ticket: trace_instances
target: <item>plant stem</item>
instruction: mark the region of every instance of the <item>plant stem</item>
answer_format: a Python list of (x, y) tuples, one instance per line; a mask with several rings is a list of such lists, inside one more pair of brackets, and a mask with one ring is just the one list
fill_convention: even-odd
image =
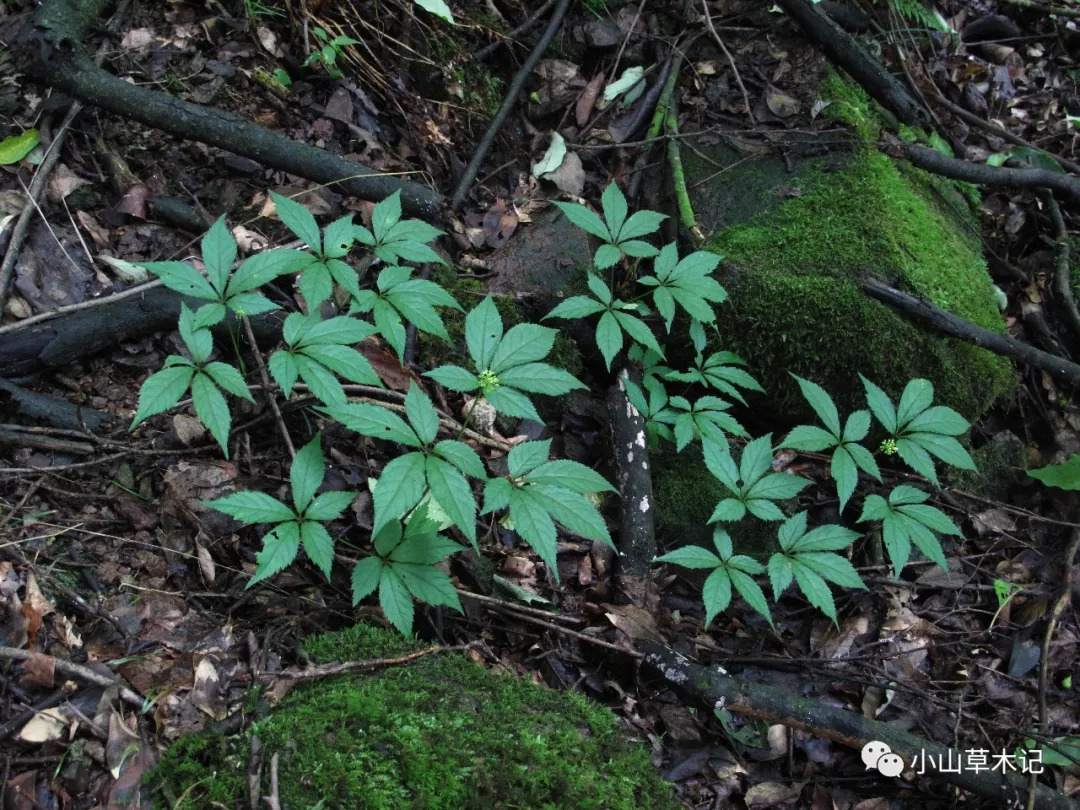
[(696, 220), (687, 188), (678, 138), (677, 103), (673, 92), (665, 117), (665, 130), (669, 138), (667, 145), (669, 163), (671, 170), (673, 187), (682, 226), (688, 230), (696, 246), (700, 246), (704, 241), (704, 235)]
[(268, 402), (291, 459), (295, 457), (296, 451), (279, 409), (269, 375), (258, 346), (249, 320), (246, 315), (242, 315), (241, 319), (247, 339), (252, 348)]

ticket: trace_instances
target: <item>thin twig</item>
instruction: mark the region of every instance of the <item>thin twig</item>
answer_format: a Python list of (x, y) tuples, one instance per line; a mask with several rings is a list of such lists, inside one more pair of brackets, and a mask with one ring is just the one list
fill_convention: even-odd
[[(1039, 732), (1046, 734), (1048, 722), (1047, 689), (1050, 648), (1057, 624), (1070, 601), (1072, 585), (1072, 571), (1080, 541), (1080, 530), (1075, 530), (1066, 551), (1064, 561), (1064, 579), (1058, 596), (1051, 611), (1042, 643), (1038, 687)], [(1036, 794), (1037, 776), (1033, 771), (1031, 775), (1031, 786), (1027, 800), (1027, 810), (1034, 810)]]
[(477, 51), (473, 57), (474, 61), (482, 61), (502, 45), (508, 45), (517, 37), (534, 27), (554, 4), (558, 0), (547, 0), (520, 25), (508, 32), (504, 37), (493, 42)]
[(34, 213), (39, 211), (38, 201), (44, 191), (53, 168), (59, 160), (64, 139), (71, 123), (83, 108), (82, 103), (76, 100), (72, 104), (60, 127), (52, 141), (26, 193), (27, 198), (26, 203), (13, 229), (7, 249), (0, 267), (0, 312), (2, 312), (6, 302), (14, 267)]
[(1070, 248), (1067, 228), (1060, 207), (1052, 193), (1046, 192), (1042, 195), (1055, 230), (1055, 261), (1054, 288), (1057, 300), (1072, 333), (1074, 340), (1080, 341), (1080, 313), (1073, 295), (1071, 280), (1071, 269)]
[[(27, 192), (27, 201), (13, 229), (3, 260), (0, 264), (0, 313), (2, 313), (6, 302), (13, 269), (34, 212), (53, 170), (61, 155), (63, 143), (73, 121), (85, 106), (80, 100), (74, 100), (49, 146)], [(130, 0), (121, 0), (114, 14), (104, 28), (108, 35), (115, 34), (130, 4)], [(102, 42), (93, 61), (100, 67), (109, 49), (107, 40)]]
[(277, 426), (291, 458), (295, 458), (296, 451), (281, 414), (265, 363), (263, 359), (248, 317), (244, 314), (241, 318), (244, 328), (246, 338), (251, 346), (264, 388), (264, 392), (268, 403), (274, 416)]
[(702, 0), (702, 10), (708, 28), (717, 44), (728, 60), (734, 74), (735, 79), (744, 99), (747, 115), (752, 125), (756, 125), (756, 120), (754, 116), (749, 95), (736, 64), (735, 59), (720, 36), (713, 22), (708, 5), (708, 0)]
[(451, 199), (450, 210), (458, 210), (464, 202), (478, 173), (480, 167), (494, 143), (495, 138), (508, 117), (534, 67), (546, 51), (561, 23), (569, 6), (570, 0), (559, 0), (542, 37), (514, 77), (508, 89), (505, 99), (479, 143)]
[(310, 681), (347, 674), (364, 673), (403, 665), (437, 653), (461, 652), (470, 649), (471, 645), (459, 646), (435, 646), (416, 651), (399, 657), (341, 662), (316, 666), (304, 669), (290, 668), (278, 673), (268, 673), (262, 676), (264, 680), (293, 682), (297, 683)]
[[(104, 675), (86, 666), (54, 657), (54, 665), (55, 671), (67, 676), (74, 677), (92, 684), (106, 688), (116, 686), (121, 699), (128, 704), (141, 709), (145, 708), (146, 700), (131, 689), (123, 684), (119, 678)], [(44, 654), (21, 649), (3, 646), (0, 650), (0, 660), (27, 661), (36, 656)]]

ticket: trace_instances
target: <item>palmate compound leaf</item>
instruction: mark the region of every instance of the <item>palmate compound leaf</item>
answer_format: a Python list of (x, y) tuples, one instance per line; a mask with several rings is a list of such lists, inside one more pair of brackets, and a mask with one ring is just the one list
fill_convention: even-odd
[(612, 545), (606, 524), (592, 501), (586, 495), (615, 490), (606, 480), (584, 465), (568, 460), (546, 461), (551, 441), (523, 443), (514, 448), (508, 458), (510, 473), (516, 479), (493, 478), (486, 481), (482, 514), (509, 508), (511, 521), (518, 534), (532, 546), (557, 579), (555, 521), (569, 531), (591, 540)]
[(770, 557), (768, 571), (776, 602), (793, 580), (811, 603), (837, 623), (835, 604), (826, 580), (833, 582), (841, 587), (865, 589), (865, 585), (849, 561), (845, 558), (831, 551), (848, 547), (859, 535), (841, 526), (830, 524), (818, 527), (807, 532), (807, 512), (800, 512), (785, 521), (778, 531), (781, 550)]
[(784, 500), (794, 497), (811, 482), (801, 477), (787, 473), (768, 474), (772, 460), (771, 433), (747, 443), (743, 450), (737, 474), (741, 483), (735, 480), (735, 465), (723, 446), (712, 437), (703, 443), (707, 468), (731, 491), (733, 497), (722, 500), (717, 506), (709, 522), (722, 521), (736, 521), (742, 519), (747, 511), (762, 520), (784, 520), (784, 514), (775, 501)]
[(867, 496), (858, 522), (882, 521), (882, 540), (894, 569), (894, 576), (898, 577), (909, 558), (912, 543), (932, 561), (947, 571), (947, 561), (937, 534), (963, 536), (958, 527), (940, 510), (925, 503), (929, 496), (923, 491), (911, 486), (904, 485), (896, 487), (890, 494), (888, 501), (876, 494)]
[(773, 622), (764, 593), (751, 576), (766, 572), (765, 568), (755, 560), (747, 556), (734, 554), (730, 536), (718, 526), (713, 535), (714, 544), (719, 555), (695, 545), (684, 546), (658, 558), (656, 562), (666, 562), (696, 569), (714, 569), (705, 582), (703, 589), (703, 601), (706, 608), (706, 627), (710, 624), (715, 616), (726, 609), (730, 603), (732, 587), (744, 598), (749, 606), (763, 617), (773, 626)]

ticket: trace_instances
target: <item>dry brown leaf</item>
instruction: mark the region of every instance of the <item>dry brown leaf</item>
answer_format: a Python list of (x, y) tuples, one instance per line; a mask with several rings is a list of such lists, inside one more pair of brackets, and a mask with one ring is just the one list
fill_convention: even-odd
[(768, 108), (775, 116), (782, 118), (788, 118), (798, 113), (800, 109), (800, 103), (794, 98), (780, 91), (774, 85), (768, 85), (765, 94), (765, 101)]
[(494, 205), (489, 208), (484, 217), (483, 224), (485, 243), (493, 248), (502, 247), (509, 239), (517, 228), (518, 222), (517, 214), (512, 208), (508, 208), (506, 200), (499, 198)]
[(152, 29), (148, 28), (139, 28), (137, 29), (130, 29), (121, 40), (120, 47), (125, 50), (132, 50), (143, 51), (147, 50), (154, 41)]
[(204, 545), (196, 540), (195, 544), (199, 568), (205, 583), (209, 586), (212, 586), (216, 577), (216, 567), (213, 559), (209, 552)]
[(68, 617), (59, 613), (55, 613), (52, 620), (53, 624), (54, 633), (59, 639), (62, 644), (70, 649), (77, 649), (82, 647), (83, 642), (75, 629), (74, 622)]
[(101, 225), (93, 215), (85, 211), (79, 210), (76, 214), (80, 226), (84, 228), (90, 236), (96, 246), (101, 249), (108, 247), (109, 243), (108, 231)]
[(215, 720), (220, 719), (226, 715), (228, 710), (222, 692), (222, 679), (216, 666), (217, 656), (213, 655), (206, 655), (197, 664), (194, 675), (194, 685), (191, 692), (191, 701), (194, 706)]
[(368, 361), (381, 380), (389, 389), (401, 392), (407, 392), (412, 382), (422, 385), (422, 381), (410, 368), (403, 366), (397, 357), (371, 341), (366, 341), (359, 345), (358, 350)]
[(173, 428), (181, 442), (186, 447), (190, 447), (202, 441), (206, 434), (206, 430), (199, 419), (183, 414), (178, 414), (173, 417)]
[(78, 187), (89, 184), (89, 181), (78, 176), (65, 163), (59, 163), (53, 170), (47, 185), (47, 199), (54, 204), (58, 204)]
[(269, 241), (264, 236), (241, 225), (237, 225), (232, 229), (232, 233), (237, 243), (240, 250), (245, 253), (252, 253), (261, 251), (267, 249), (269, 245)]
[(752, 786), (745, 794), (744, 801), (748, 808), (755, 808), (795, 806), (805, 783), (797, 783), (790, 785), (777, 782), (762, 782)]
[(645, 609), (630, 605), (604, 605), (605, 615), (611, 623), (633, 641), (645, 640), (664, 641), (656, 624), (655, 617)]
[(148, 214), (148, 201), (152, 191), (144, 184), (140, 183), (127, 189), (115, 206), (116, 211), (140, 219), (146, 219)]
[(53, 688), (55, 681), (55, 660), (54, 656), (38, 653), (34, 653), (31, 658), (21, 663), (20, 684), (36, 686), (47, 689)]
[(554, 171), (547, 174), (544, 179), (551, 181), (561, 190), (569, 194), (577, 196), (581, 194), (584, 188), (585, 174), (580, 157), (574, 152), (567, 152), (558, 168)]
[(590, 80), (579, 98), (575, 107), (575, 118), (578, 128), (584, 127), (588, 122), (591, 116), (597, 100), (604, 85), (605, 73), (601, 72)]
[(28, 318), (32, 316), (33, 312), (28, 303), (22, 297), (15, 295), (10, 295), (5, 305), (4, 312), (9, 315), (20, 320)]

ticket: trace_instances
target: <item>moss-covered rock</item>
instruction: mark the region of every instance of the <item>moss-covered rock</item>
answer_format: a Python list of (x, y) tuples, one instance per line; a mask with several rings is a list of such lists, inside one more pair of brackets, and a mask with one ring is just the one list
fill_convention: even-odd
[[(971, 418), (981, 415), (1014, 381), (1008, 362), (982, 349), (929, 334), (860, 292), (855, 282), (868, 274), (922, 296), (972, 322), (996, 331), (1004, 330), (965, 193), (916, 169), (898, 164), (859, 140), (853, 148), (820, 154), (820, 148), (807, 147), (793, 159), (794, 173), (777, 156), (718, 156), (732, 167), (715, 182), (727, 191), (710, 191), (708, 184), (695, 193), (695, 210), (702, 222), (718, 231), (710, 247), (726, 258), (721, 278), (732, 298), (719, 311), (723, 346), (742, 355), (770, 395), (763, 403), (778, 416), (804, 415), (806, 409), (787, 371), (816, 380), (847, 408), (863, 406), (859, 372), (896, 395), (910, 378), (925, 377), (934, 382), (938, 399)], [(834, 103), (864, 138), (875, 131), (869, 108), (859, 108), (857, 92)], [(705, 176), (716, 171), (687, 150), (688, 175)]]
[[(369, 675), (330, 678), (294, 690), (246, 735), (229, 738), (205, 734), (183, 738), (168, 750), (146, 782), (158, 788), (156, 807), (248, 807), (244, 773), (250, 756), (250, 733), (259, 734), (265, 760), (278, 753), (282, 804), (291, 808), (447, 808), (676, 808), (680, 806), (653, 767), (645, 750), (631, 742), (612, 713), (577, 696), (540, 687), (517, 677), (492, 673), (457, 655), (434, 655)], [(394, 634), (362, 625), (349, 630), (310, 639), (304, 647), (315, 662), (397, 656), (416, 648)], [(270, 782), (264, 772), (264, 796)]]

